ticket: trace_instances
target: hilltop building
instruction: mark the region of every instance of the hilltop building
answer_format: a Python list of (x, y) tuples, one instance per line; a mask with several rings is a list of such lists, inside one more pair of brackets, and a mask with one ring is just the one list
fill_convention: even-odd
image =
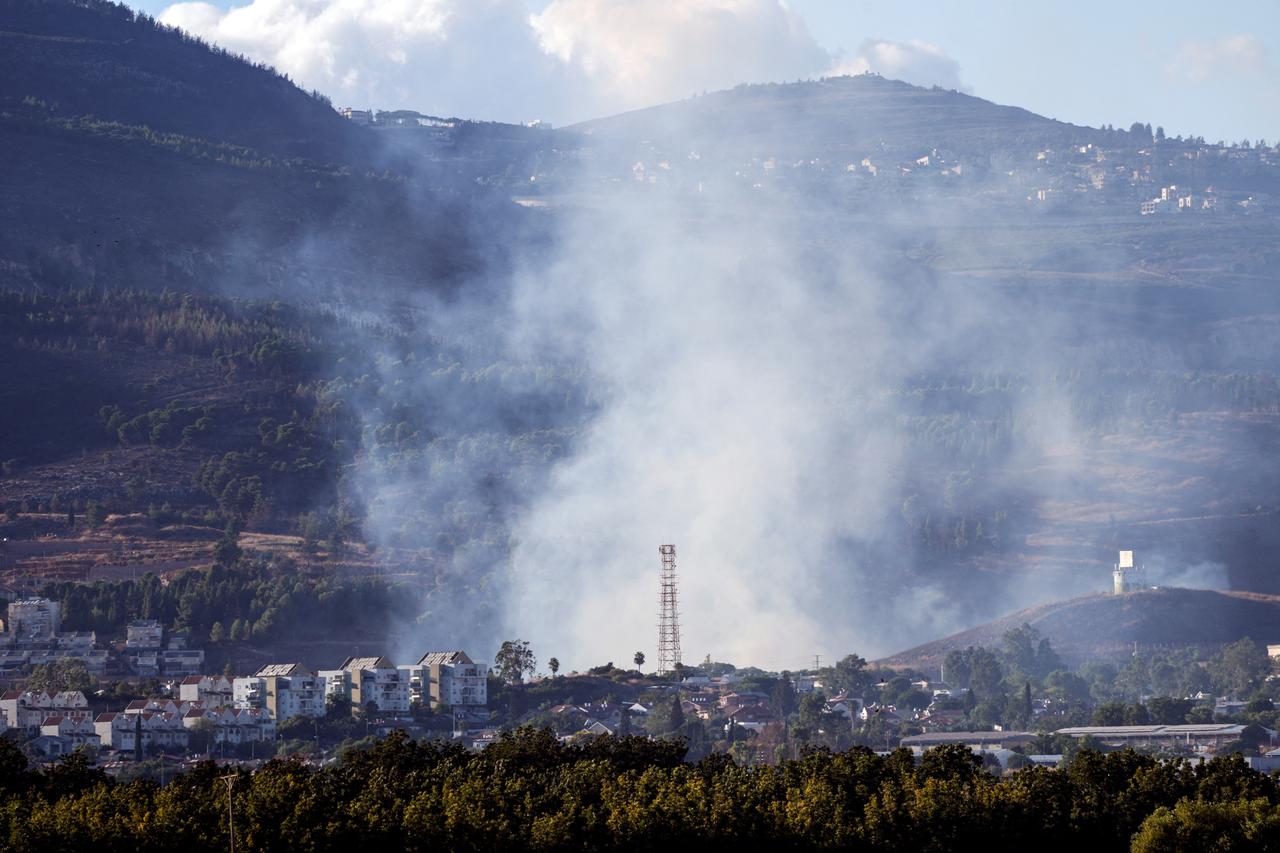
[(371, 110), (362, 110), (349, 107), (344, 107), (338, 111), (343, 117), (356, 123), (362, 125), (371, 125), (373, 122), (373, 114)]
[(1115, 596), (1147, 588), (1145, 566), (1135, 566), (1132, 550), (1121, 550), (1119, 554), (1117, 563), (1113, 566), (1113, 589)]

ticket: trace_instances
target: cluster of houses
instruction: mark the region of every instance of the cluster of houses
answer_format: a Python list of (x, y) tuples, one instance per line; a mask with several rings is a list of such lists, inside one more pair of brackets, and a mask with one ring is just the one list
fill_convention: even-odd
[[(1013, 157), (994, 170), (991, 156), (968, 156), (941, 147), (911, 151), (872, 151), (863, 156), (835, 161), (809, 156), (786, 159), (764, 154), (724, 166), (725, 174), (756, 189), (791, 181), (808, 181), (824, 185), (838, 178), (860, 192), (897, 194), (923, 182), (936, 192), (966, 192), (973, 181), (982, 181), (982, 191), (1034, 206), (1111, 205), (1146, 215), (1161, 213), (1204, 213), (1228, 209), (1242, 213), (1264, 205), (1268, 198), (1260, 192), (1241, 190), (1242, 180), (1232, 179), (1215, 191), (1216, 178), (1227, 172), (1265, 189), (1267, 182), (1253, 177), (1280, 167), (1280, 153), (1267, 148), (1246, 149), (1175, 141), (1135, 148), (1126, 137), (1114, 146), (1091, 143), (1048, 148)], [(680, 156), (651, 140), (640, 143), (641, 159), (627, 161), (633, 183), (684, 185), (702, 192), (705, 184), (716, 180), (715, 166), (707, 163), (697, 149)], [(534, 175), (530, 181), (543, 181), (547, 176)]]
[(426, 653), (415, 665), (396, 666), (383, 657), (348, 658), (339, 668), (316, 672), (299, 663), (266, 665), (250, 676), (189, 675), (173, 683), (169, 696), (131, 701), (122, 710), (95, 713), (83, 691), (9, 691), (0, 696), (0, 711), (5, 729), (15, 729), (29, 737), (35, 753), (55, 758), (85, 746), (127, 754), (207, 752), (241, 745), (275, 742), (278, 722), (297, 717), (324, 717), (335, 698), (349, 703), (353, 713), (373, 711), (384, 717), (409, 714), (415, 707), (451, 710), (458, 721), (486, 716), (488, 666), (474, 663), (462, 650)]
[(205, 664), (203, 649), (189, 647), (186, 632), (167, 632), (157, 620), (137, 620), (126, 627), (126, 638), (123, 644), (111, 646), (101, 644), (94, 631), (61, 631), (61, 608), (59, 603), (45, 598), (31, 597), (10, 602), (0, 635), (0, 677), (19, 677), (30, 674), (35, 667), (70, 660), (82, 662), (89, 674), (95, 677), (112, 674), (178, 678), (200, 672)]

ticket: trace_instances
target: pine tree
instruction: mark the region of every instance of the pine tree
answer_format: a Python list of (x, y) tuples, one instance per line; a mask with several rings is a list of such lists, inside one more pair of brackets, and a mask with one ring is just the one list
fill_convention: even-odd
[(677, 731), (681, 729), (685, 722), (685, 718), (681, 703), (680, 697), (677, 693), (673, 699), (669, 720), (669, 731)]

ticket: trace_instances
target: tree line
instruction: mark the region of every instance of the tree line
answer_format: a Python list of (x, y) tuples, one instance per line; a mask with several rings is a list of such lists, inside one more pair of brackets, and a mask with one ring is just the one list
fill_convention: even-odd
[(216, 565), (208, 569), (183, 572), (165, 581), (150, 573), (137, 580), (84, 583), (64, 582), (45, 585), (40, 594), (61, 603), (63, 630), (92, 630), (109, 637), (123, 637), (128, 622), (139, 619), (156, 619), (170, 629), (189, 631), (194, 641), (305, 639), (309, 637), (327, 637), (382, 628), (399, 620), (409, 621), (417, 616), (418, 598), (399, 585), (373, 578), (313, 576), (260, 560), (243, 560), (233, 568)]
[(952, 745), (927, 751), (918, 761), (907, 749), (881, 755), (860, 747), (837, 753), (822, 749), (773, 765), (743, 767), (721, 752), (687, 764), (682, 741), (603, 737), (581, 745), (564, 745), (546, 730), (521, 729), (476, 753), (446, 741), (416, 741), (397, 734), (365, 749), (347, 750), (340, 761), (316, 770), (297, 760), (273, 760), (254, 773), (241, 769), (230, 778), (212, 763), (200, 764), (162, 787), (149, 780), (115, 782), (78, 754), (37, 772), (9, 742), (0, 740), (0, 840), (12, 851), (218, 851), (227, 849), (232, 822), (238, 850), (653, 850), (696, 845), (704, 850), (777, 849), (872, 850), (1266, 850), (1280, 843), (1280, 784), (1234, 757), (1203, 762), (1165, 761), (1127, 751), (1107, 754), (1084, 750), (1063, 771), (1031, 767), (996, 778), (967, 747)]

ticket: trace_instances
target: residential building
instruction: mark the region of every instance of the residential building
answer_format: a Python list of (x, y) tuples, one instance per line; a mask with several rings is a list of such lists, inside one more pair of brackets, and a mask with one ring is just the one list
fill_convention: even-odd
[(216, 675), (192, 675), (184, 678), (179, 686), (179, 698), (184, 701), (198, 703), (213, 707), (233, 704), (234, 690), (232, 681), (224, 676)]
[(189, 735), (181, 716), (175, 713), (146, 711), (140, 714), (116, 713), (99, 714), (94, 720), (94, 726), (103, 747), (132, 752), (136, 747), (136, 734), (141, 730), (143, 751), (169, 750), (186, 752), (189, 741)]
[(411, 708), (409, 667), (399, 668), (385, 657), (355, 657), (347, 659), (337, 670), (322, 671), (318, 674), (326, 681), (326, 696), (341, 696), (349, 700), (354, 711), (372, 706), (382, 712), (407, 713)]
[(131, 622), (126, 626), (126, 639), (125, 648), (130, 651), (139, 650), (159, 650), (163, 644), (163, 625), (157, 620), (140, 620)]
[(95, 729), (94, 723), (86, 717), (77, 718), (58, 716), (50, 716), (40, 724), (39, 731), (41, 736), (56, 737), (62, 740), (64, 745), (71, 748), (63, 751), (63, 755), (79, 746), (92, 746), (96, 747), (100, 745), (100, 739)]
[(184, 677), (199, 674), (204, 665), (204, 651), (187, 647), (187, 635), (183, 632), (175, 632), (170, 635), (166, 644), (164, 626), (157, 620), (139, 620), (130, 623), (126, 629), (125, 656), (136, 673), (145, 676), (157, 676)]
[(216, 708), (191, 708), (182, 717), (182, 724), (188, 731), (196, 727), (201, 720), (206, 720), (212, 725), (213, 743), (234, 745), (253, 742), (269, 742), (275, 739), (276, 722), (265, 709), (220, 707)]
[(474, 663), (464, 651), (428, 652), (409, 671), (414, 700), (433, 709), (443, 706), (454, 708), (477, 708), (487, 706), (487, 681), (489, 669), (487, 665)]
[(8, 728), (25, 729), (33, 734), (48, 717), (64, 717), (72, 720), (89, 719), (91, 715), (85, 695), (80, 691), (48, 692), (44, 691), (28, 692), (8, 691), (0, 695), (0, 710), (4, 715)]
[(244, 709), (263, 709), (276, 721), (298, 716), (321, 717), (326, 712), (326, 679), (322, 678), (300, 663), (288, 664), (274, 664), (262, 667), (253, 676), (236, 678), (233, 685), (234, 707)]
[(184, 647), (176, 648), (171, 646), (158, 652), (158, 662), (162, 673), (167, 676), (176, 677), (185, 677), (199, 673), (204, 668), (205, 656), (203, 649), (189, 649)]
[(37, 640), (52, 639), (59, 632), (61, 624), (60, 604), (49, 599), (32, 597), (18, 600), (8, 604), (7, 628), (11, 636), (18, 639)]

